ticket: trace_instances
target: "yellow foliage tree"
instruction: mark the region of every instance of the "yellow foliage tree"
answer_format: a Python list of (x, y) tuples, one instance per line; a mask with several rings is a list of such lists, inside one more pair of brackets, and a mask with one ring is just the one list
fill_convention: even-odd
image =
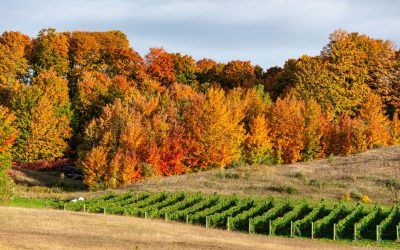
[(43, 70), (33, 79), (30, 86), (23, 86), (15, 93), (11, 102), (12, 108), (18, 119), (18, 127), (20, 132), (15, 149), (15, 157), (21, 161), (31, 162), (35, 160), (42, 160), (52, 159), (63, 156), (67, 149), (69, 148), (68, 141), (72, 133), (70, 126), (71, 115), (70, 104), (68, 93), (68, 83), (64, 78), (57, 76), (54, 71), (47, 71)]
[(302, 151), (302, 160), (306, 161), (318, 158), (323, 156), (324, 151), (323, 140), (326, 130), (328, 124), (328, 120), (327, 115), (323, 113), (321, 108), (319, 104), (315, 101), (311, 99), (311, 100), (305, 102), (304, 118), (305, 118), (304, 143), (304, 148)]
[(251, 121), (249, 131), (244, 142), (245, 156), (248, 161), (252, 163), (272, 163), (273, 153), (271, 139), (269, 134), (270, 130), (268, 126), (268, 122), (264, 115), (259, 115)]
[(232, 109), (228, 107), (224, 91), (220, 89), (210, 88), (204, 97), (200, 95), (191, 99), (191, 103), (185, 108), (185, 125), (190, 138), (185, 141), (189, 142), (188, 147), (192, 148), (190, 155), (194, 158), (197, 158), (198, 166), (202, 169), (216, 167), (223, 167), (237, 160), (241, 157), (241, 150), (240, 146), (244, 138), (244, 131), (243, 127), (236, 118)]
[(370, 148), (376, 145), (386, 145), (389, 140), (389, 122), (387, 116), (383, 112), (383, 105), (380, 97), (376, 94), (370, 93), (367, 97), (363, 105), (359, 111), (359, 118), (363, 121), (366, 126), (367, 147)]

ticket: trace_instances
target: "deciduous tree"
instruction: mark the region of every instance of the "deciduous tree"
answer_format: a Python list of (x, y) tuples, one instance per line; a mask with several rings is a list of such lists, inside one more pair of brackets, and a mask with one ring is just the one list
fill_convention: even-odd
[(11, 148), (16, 140), (18, 133), (16, 126), (16, 117), (10, 112), (8, 108), (0, 105), (0, 203), (4, 202), (10, 198), (12, 194), (12, 190), (13, 182), (8, 175), (8, 171), (11, 166), (12, 156)]
[(303, 113), (304, 113), (304, 102), (292, 97), (287, 97), (283, 99), (278, 98), (271, 112), (269, 124), (270, 124), (272, 141), (276, 159), (278, 163), (293, 163), (301, 159), (301, 151), (303, 150), (304, 146), (305, 121)]

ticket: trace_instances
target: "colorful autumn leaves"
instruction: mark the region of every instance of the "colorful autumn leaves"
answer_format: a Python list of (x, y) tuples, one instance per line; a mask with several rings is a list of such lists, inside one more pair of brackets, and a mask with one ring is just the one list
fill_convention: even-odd
[[(91, 187), (118, 187), (151, 176), (178, 174), (227, 166), (239, 160), (254, 163), (289, 163), (320, 158), (333, 154), (345, 155), (362, 151), (377, 145), (398, 144), (400, 140), (400, 124), (397, 110), (399, 106), (399, 53), (388, 42), (353, 33), (338, 31), (332, 34), (329, 43), (318, 56), (288, 60), (283, 68), (275, 67), (265, 70), (246, 61), (234, 60), (225, 64), (206, 59), (195, 61), (191, 56), (167, 52), (161, 48), (152, 48), (144, 58), (131, 48), (125, 34), (119, 31), (99, 32), (57, 32), (53, 29), (42, 30), (34, 40), (18, 32), (6, 32), (0, 38), (0, 105), (7, 106), (1, 119), (8, 129), (13, 128), (14, 147), (4, 146), (18, 161), (31, 162), (39, 159), (50, 160), (68, 155), (76, 159), (85, 176), (85, 183)], [(15, 117), (14, 123), (7, 122), (8, 117)], [(388, 119), (384, 110), (393, 118)]]
[(206, 93), (196, 92), (188, 86), (175, 83), (168, 88), (156, 88), (150, 91), (147, 86), (146, 93), (133, 87), (129, 94), (104, 108), (101, 116), (90, 123), (86, 129), (80, 163), (85, 174), (85, 181), (88, 186), (101, 186), (114, 187), (128, 184), (146, 177), (178, 174), (228, 166), (236, 161), (244, 160), (250, 163), (290, 163), (322, 158), (332, 154), (345, 155), (366, 150), (376, 145), (385, 145), (389, 143), (391, 126), (383, 111), (382, 104), (378, 96), (370, 94), (355, 117), (345, 114), (334, 117), (332, 113), (324, 112), (317, 102), (300, 100), (293, 97), (280, 98), (274, 103), (265, 100), (266, 93), (256, 88), (246, 90), (238, 88), (227, 91), (217, 88), (209, 88)]
[[(86, 130), (84, 144), (89, 146), (82, 149), (82, 158), (81, 164), (87, 177), (85, 181), (89, 186), (102, 182), (111, 187), (123, 185), (141, 178), (150, 176), (179, 174), (184, 172), (225, 166), (234, 160), (240, 158), (240, 145), (243, 139), (244, 131), (240, 124), (235, 119), (233, 111), (227, 104), (224, 90), (211, 88), (206, 94), (195, 93), (191, 88), (185, 85), (174, 84), (169, 88), (161, 92), (156, 90), (152, 95), (145, 95), (135, 89), (122, 100), (118, 99), (111, 105), (106, 106), (102, 115), (90, 123)], [(183, 96), (181, 91), (188, 91)]]

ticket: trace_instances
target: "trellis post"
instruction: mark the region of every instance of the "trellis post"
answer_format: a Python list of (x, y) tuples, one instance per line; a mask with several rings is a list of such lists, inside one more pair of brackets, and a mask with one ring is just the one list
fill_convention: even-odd
[(249, 218), (248, 229), (249, 234), (251, 234), (251, 218)]
[(379, 242), (380, 241), (379, 230), (379, 225), (376, 225), (376, 241)]
[(315, 223), (311, 222), (311, 239), (314, 239), (314, 224)]
[(272, 223), (270, 219), (269, 221), (269, 236), (273, 235), (272, 234)]
[(333, 239), (335, 242), (336, 238), (336, 225), (334, 222), (333, 227)]
[(356, 232), (357, 228), (357, 224), (354, 224), (354, 239), (353, 240), (354, 242), (357, 241), (357, 230)]
[(290, 231), (290, 237), (293, 237), (293, 221), (291, 221), (291, 222), (290, 226), (291, 224)]

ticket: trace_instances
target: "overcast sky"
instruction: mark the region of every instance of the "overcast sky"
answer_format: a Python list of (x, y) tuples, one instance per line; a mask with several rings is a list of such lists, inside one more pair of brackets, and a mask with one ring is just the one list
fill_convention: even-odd
[(65, 1), (49, 0), (0, 0), (0, 32), (15, 30), (35, 37), (41, 28), (54, 27), (59, 31), (86, 30), (90, 31), (121, 30), (128, 35), (132, 47), (144, 56), (150, 47), (163, 47), (170, 52), (179, 52), (192, 55), (196, 60), (205, 57), (224, 62), (234, 59), (249, 60), (265, 68), (276, 65), (281, 66), (288, 58), (296, 58), (304, 54), (316, 55), (328, 41), (329, 34), (339, 28), (349, 31), (356, 31), (367, 34), (375, 38), (392, 40), (396, 45), (400, 45), (400, 1), (358, 0), (227, 0), (146, 0), (69, 0)]

